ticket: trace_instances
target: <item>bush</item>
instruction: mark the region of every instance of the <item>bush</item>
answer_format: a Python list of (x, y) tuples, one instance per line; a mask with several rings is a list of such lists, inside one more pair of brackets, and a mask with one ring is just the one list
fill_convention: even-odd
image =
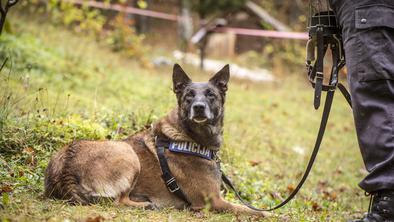
[[(33, 5), (23, 1), (23, 9), (31, 14), (48, 15), (52, 23), (65, 26), (71, 28), (74, 32), (86, 34), (92, 36), (98, 41), (104, 42), (106, 44), (115, 51), (120, 52), (131, 58), (137, 59), (139, 61), (145, 66), (151, 66), (145, 56), (148, 51), (148, 47), (144, 46), (144, 35), (137, 35), (132, 25), (132, 22), (126, 18), (125, 14), (119, 12), (112, 20), (112, 17), (99, 10), (89, 7), (86, 5), (78, 6), (71, 3), (55, 0), (51, 0), (44, 3), (40, 1), (32, 1)], [(125, 1), (120, 0), (111, 3), (122, 3)]]
[(111, 25), (114, 30), (108, 33), (107, 42), (114, 51), (123, 53), (128, 57), (135, 58), (139, 58), (143, 65), (148, 65), (148, 62), (144, 55), (147, 54), (148, 48), (144, 46), (144, 35), (137, 35), (133, 29), (130, 24), (130, 20), (126, 19), (125, 15), (121, 13), (117, 15), (113, 21), (111, 21)]

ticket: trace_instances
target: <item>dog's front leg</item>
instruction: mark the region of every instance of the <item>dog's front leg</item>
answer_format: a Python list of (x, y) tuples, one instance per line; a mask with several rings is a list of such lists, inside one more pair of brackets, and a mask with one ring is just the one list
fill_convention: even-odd
[(270, 217), (271, 215), (270, 213), (261, 211), (257, 211), (250, 209), (245, 206), (231, 203), (225, 200), (222, 197), (218, 196), (220, 197), (213, 198), (211, 204), (212, 204), (211, 209), (215, 211), (222, 212), (226, 212), (240, 214), (244, 214), (253, 215), (261, 217)]

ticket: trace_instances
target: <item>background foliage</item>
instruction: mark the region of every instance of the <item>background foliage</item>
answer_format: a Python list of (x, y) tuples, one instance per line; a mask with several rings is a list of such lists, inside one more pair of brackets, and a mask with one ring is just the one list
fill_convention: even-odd
[[(0, 217), (2, 221), (62, 221), (67, 220), (90, 221), (110, 220), (123, 221), (250, 221), (255, 219), (227, 214), (199, 213), (166, 209), (151, 212), (114, 206), (110, 203), (88, 206), (69, 206), (62, 201), (43, 199), (43, 173), (51, 155), (67, 143), (77, 139), (121, 139), (145, 128), (172, 109), (175, 105), (175, 97), (171, 90), (171, 66), (150, 66), (150, 59), (159, 54), (169, 55), (166, 47), (170, 42), (160, 41), (153, 47), (146, 46), (150, 36), (138, 36), (123, 15), (111, 15), (85, 8), (72, 8), (57, 1), (42, 2), (30, 1), (31, 5), (24, 4), (21, 10), (11, 11), (10, 18), (13, 31), (0, 36), (0, 61), (8, 60), (0, 75)], [(312, 91), (304, 76), (303, 64), (292, 74), (277, 68), (276, 75), (277, 81), (273, 83), (256, 83), (232, 78), (226, 102), (226, 112), (224, 133), (225, 143), (221, 151), (223, 168), (231, 177), (242, 192), (242, 196), (258, 206), (266, 207), (277, 203), (292, 191), (304, 168), (312, 147), (321, 112), (312, 109)], [(292, 221), (343, 221), (343, 219), (361, 215), (367, 207), (367, 202), (356, 184), (365, 174), (357, 146), (351, 114), (343, 98), (338, 97), (335, 102), (328, 129), (317, 163), (305, 187), (293, 202), (276, 213), (289, 216)], [(276, 58), (283, 56), (298, 61), (301, 54), (293, 53), (297, 47), (288, 42), (282, 44), (290, 50), (278, 52), (275, 43), (267, 43), (266, 55), (250, 53), (233, 59), (249, 66), (266, 66), (287, 67), (292, 62)], [(189, 66), (183, 66), (195, 81), (206, 81), (212, 73), (206, 73)], [(228, 193), (225, 198), (235, 202), (234, 194)], [(267, 221), (279, 221), (274, 216)]]

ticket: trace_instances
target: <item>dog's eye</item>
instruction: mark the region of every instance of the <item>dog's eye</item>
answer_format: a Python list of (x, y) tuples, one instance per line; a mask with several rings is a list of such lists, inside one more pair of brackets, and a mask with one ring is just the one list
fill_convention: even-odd
[(216, 97), (216, 96), (213, 92), (209, 91), (210, 92), (207, 92), (206, 96), (210, 99), (215, 99)]
[(194, 93), (192, 92), (188, 92), (185, 96), (185, 100), (188, 102), (190, 102), (194, 97)]

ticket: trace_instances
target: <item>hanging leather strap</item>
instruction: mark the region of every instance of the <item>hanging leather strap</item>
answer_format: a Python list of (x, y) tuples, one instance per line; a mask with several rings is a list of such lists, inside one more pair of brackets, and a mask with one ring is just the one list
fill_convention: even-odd
[(324, 78), (323, 71), (323, 62), (325, 51), (324, 41), (323, 32), (323, 28), (318, 26), (316, 35), (317, 49), (317, 59), (315, 64), (316, 78), (315, 82), (316, 82), (315, 86), (314, 97), (314, 108), (317, 109), (319, 108), (320, 104), (322, 88)]
[(156, 149), (159, 161), (162, 172), (162, 179), (164, 180), (165, 184), (170, 192), (177, 196), (180, 199), (187, 203), (189, 207), (190, 203), (180, 188), (175, 178), (172, 174), (169, 167), (165, 154), (165, 148), (169, 143), (168, 138), (164, 137), (157, 136), (155, 139), (156, 147)]
[(348, 103), (350, 107), (352, 107), (351, 96), (347, 89), (346, 88), (342, 83), (338, 83), (338, 86), (337, 86)]

